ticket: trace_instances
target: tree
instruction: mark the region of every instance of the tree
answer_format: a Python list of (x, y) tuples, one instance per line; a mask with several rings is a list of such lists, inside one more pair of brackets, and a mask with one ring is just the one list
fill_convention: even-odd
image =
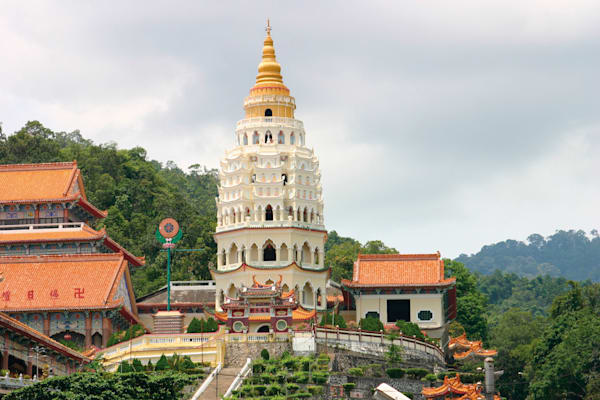
[(203, 332), (203, 325), (202, 320), (200, 320), (195, 317), (190, 321), (190, 323), (187, 328), (187, 333), (199, 333)]
[(169, 363), (165, 355), (163, 353), (157, 362), (155, 367), (155, 371), (163, 371), (168, 369), (169, 367)]
[(338, 326), (340, 328), (346, 328), (347, 326), (345, 319), (340, 315), (338, 314), (333, 313), (325, 312), (322, 317), (320, 322), (320, 326), (330, 325), (334, 326)]
[(362, 330), (378, 332), (383, 330), (384, 327), (382, 322), (381, 322), (379, 318), (369, 317), (365, 318), (361, 318), (359, 322), (359, 325)]
[(394, 344), (391, 344), (385, 354), (385, 357), (387, 362), (390, 367), (394, 367), (398, 365), (402, 362), (402, 347), (398, 346)]

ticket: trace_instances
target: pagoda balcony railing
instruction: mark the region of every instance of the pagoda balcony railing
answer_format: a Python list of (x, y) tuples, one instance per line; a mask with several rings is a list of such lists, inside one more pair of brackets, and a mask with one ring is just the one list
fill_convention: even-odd
[[(249, 118), (238, 121), (236, 125), (236, 130), (241, 130), (259, 127), (263, 127), (267, 128), (272, 127), (284, 127), (297, 129), (302, 130), (304, 129), (303, 122), (292, 118), (276, 117), (256, 117), (254, 118)], [(276, 139), (274, 135), (274, 142)]]
[(59, 223), (48, 223), (32, 224), (10, 225), (0, 225), (0, 234), (4, 231), (11, 231), (12, 234), (16, 230), (53, 230), (60, 229), (64, 230), (68, 229), (75, 230), (81, 230), (85, 222), (61, 222)]
[(275, 220), (271, 221), (245, 221), (232, 224), (223, 225), (216, 228), (216, 232), (221, 232), (243, 228), (270, 228), (277, 227), (286, 228), (290, 227), (306, 229), (312, 229), (325, 230), (324, 224), (304, 222), (298, 221), (280, 220), (278, 221)]

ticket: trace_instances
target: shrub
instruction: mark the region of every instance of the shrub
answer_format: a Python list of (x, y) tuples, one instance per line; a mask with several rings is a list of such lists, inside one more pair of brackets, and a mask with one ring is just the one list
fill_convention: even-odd
[(154, 367), (151, 360), (150, 359), (148, 363), (145, 367), (145, 370), (148, 371), (154, 371)]
[(169, 367), (169, 365), (166, 357), (163, 353), (157, 362), (157, 363), (155, 367), (155, 371), (160, 371), (167, 370)]
[(306, 384), (308, 381), (308, 376), (306, 373), (302, 372), (296, 372), (293, 376), (293, 381), (300, 384)]
[(260, 379), (262, 383), (267, 384), (271, 383), (273, 379), (273, 377), (271, 374), (267, 373), (264, 373), (260, 375)]
[(277, 365), (266, 365), (265, 371), (270, 374), (271, 374), (275, 375), (279, 369), (279, 366)]
[(195, 317), (191, 320), (191, 321), (187, 328), (186, 332), (189, 333), (200, 333), (202, 332), (203, 324), (200, 320)]
[(388, 368), (387, 370), (386, 368), (386, 373), (390, 378), (394, 379), (401, 378), (405, 375), (406, 371), (404, 369), (398, 368)]
[(133, 369), (131, 365), (128, 361), (122, 361), (119, 365), (117, 371), (121, 373), (126, 373), (133, 372)]
[(391, 366), (396, 366), (396, 365), (401, 363), (402, 361), (402, 354), (403, 348), (394, 344), (391, 344), (388, 349), (389, 350), (385, 353), (385, 357), (387, 361), (387, 363)]
[(328, 355), (325, 353), (320, 353), (317, 359), (317, 363), (320, 365), (326, 365), (329, 363), (330, 359), (329, 355)]
[(141, 372), (145, 369), (140, 360), (136, 358), (136, 359), (133, 360), (132, 365), (133, 370), (137, 372)]
[(263, 396), (266, 390), (266, 386), (264, 385), (255, 385), (253, 388), (253, 393), (256, 395)]
[(290, 354), (287, 350), (282, 353), (280, 358), (282, 359), (287, 358), (291, 357), (290, 356)]
[(284, 360), (283, 359), (283, 364), (287, 369), (291, 371), (295, 371), (297, 368), (297, 363), (296, 359), (292, 358), (288, 358)]
[(416, 379), (421, 379), (430, 373), (427, 369), (419, 368), (410, 368), (406, 370), (407, 375), (409, 375), (415, 378)]
[(320, 326), (331, 325), (338, 326), (341, 328), (345, 328), (347, 327), (346, 322), (342, 316), (338, 314), (335, 314), (327, 312), (323, 314), (320, 324)]
[(289, 397), (300, 398), (307, 398), (311, 397), (311, 394), (307, 392), (299, 392)]
[(270, 355), (267, 349), (262, 349), (260, 354), (262, 359), (266, 361), (268, 361), (270, 357)]
[(469, 373), (467, 374), (460, 374), (460, 378), (463, 383), (475, 383), (479, 381), (484, 381), (485, 377), (483, 373)]
[(435, 382), (437, 379), (437, 375), (435, 374), (428, 374), (422, 379), (429, 382)]
[(379, 332), (379, 331), (383, 330), (384, 327), (382, 322), (377, 318), (371, 317), (367, 317), (369, 318), (364, 318), (360, 320), (359, 325), (362, 330)]
[(277, 395), (281, 393), (281, 386), (277, 384), (273, 384), (268, 386), (265, 392), (267, 395), (272, 396)]
[(354, 383), (346, 383), (342, 385), (344, 386), (343, 387), (345, 392), (349, 392), (355, 388), (356, 384)]
[(250, 395), (253, 389), (254, 388), (250, 385), (242, 385), (240, 389), (244, 394), (245, 395)]
[(312, 361), (309, 357), (303, 357), (300, 359), (300, 363), (302, 371), (307, 371), (307, 372), (312, 368), (310, 368)]
[(275, 376), (275, 380), (279, 383), (284, 383), (286, 379), (287, 375), (287, 373), (283, 371), (279, 371), (281, 372), (277, 372), (277, 373)]
[(368, 367), (369, 369), (371, 374), (375, 377), (382, 377), (384, 373), (382, 365), (378, 364), (372, 364), (368, 365)]
[(307, 388), (310, 394), (314, 397), (321, 395), (323, 392), (323, 387), (321, 386), (308, 386)]
[(316, 372), (312, 374), (312, 379), (313, 383), (318, 384), (325, 384), (327, 381), (329, 377), (329, 373), (325, 372)]
[(415, 336), (420, 339), (424, 340), (426, 338), (425, 337), (421, 331), (417, 324), (410, 322), (400, 320), (396, 322), (396, 325), (404, 335), (411, 336)]
[(252, 370), (254, 374), (261, 373), (265, 371), (265, 364), (261, 361), (255, 361), (252, 366)]
[(299, 388), (299, 385), (298, 385), (294, 383), (288, 383), (285, 387), (287, 391), (287, 392), (292, 394), (296, 392)]
[(351, 368), (348, 370), (348, 374), (355, 376), (364, 376), (364, 370), (360, 367), (353, 367), (355, 368)]
[(197, 333), (210, 332), (214, 332), (218, 330), (218, 323), (214, 318), (210, 317), (206, 320), (202, 319), (198, 319), (194, 317), (188, 326), (187, 333)]

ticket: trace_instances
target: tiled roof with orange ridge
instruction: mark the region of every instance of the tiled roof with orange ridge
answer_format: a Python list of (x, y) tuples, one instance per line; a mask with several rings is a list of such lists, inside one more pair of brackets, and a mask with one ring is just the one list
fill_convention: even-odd
[(429, 254), (359, 254), (357, 260), (354, 264), (352, 280), (342, 280), (342, 284), (348, 287), (395, 287), (404, 286), (408, 287), (421, 286), (450, 286), (455, 283), (455, 278), (444, 278), (444, 263), (439, 253)]
[(99, 232), (84, 224), (82, 224), (81, 229), (76, 230), (72, 229), (32, 229), (12, 230), (0, 231), (0, 244), (34, 243), (41, 242), (55, 242), (78, 241), (90, 241), (100, 239), (106, 236), (106, 232), (103, 227)]
[(227, 321), (228, 317), (226, 312), (219, 312), (215, 311), (213, 315), (214, 315), (215, 319), (216, 319), (223, 322)]
[(39, 229), (29, 229), (0, 231), (0, 245), (5, 244), (32, 243), (46, 243), (57, 242), (80, 241), (91, 241), (103, 239), (105, 246), (117, 253), (123, 253), (128, 261), (135, 266), (141, 266), (145, 264), (145, 257), (137, 257), (128, 251), (122, 246), (109, 237), (104, 227), (99, 231), (94, 230), (83, 222), (80, 230), (62, 229), (49, 230)]
[(77, 362), (89, 363), (91, 359), (85, 355), (74, 350), (41, 333), (25, 324), (11, 317), (4, 313), (0, 312), (0, 326), (5, 328), (20, 335), (25, 336), (39, 343), (44, 346), (52, 349), (66, 356), (71, 359), (77, 360)]
[[(436, 399), (444, 397), (447, 395), (452, 395), (452, 398), (467, 400), (484, 400), (485, 398), (482, 392), (482, 386), (475, 384), (464, 384), (460, 381), (460, 377), (457, 373), (455, 377), (451, 377), (445, 376), (443, 384), (441, 386), (432, 388), (422, 387), (422, 395), (426, 397), (426, 399)], [(500, 400), (500, 396), (494, 395), (494, 400)], [(454, 395), (463, 395), (459, 397), (455, 397)]]
[(296, 309), (292, 311), (292, 319), (295, 321), (302, 321), (311, 319), (315, 318), (316, 314), (316, 310), (307, 310), (302, 307), (299, 305)]
[[(461, 335), (450, 339), (448, 347), (450, 351), (455, 351), (453, 356), (456, 360), (460, 360), (465, 359), (470, 356), (487, 357), (493, 357), (497, 355), (497, 351), (493, 349), (484, 349), (483, 346), (482, 341), (469, 341), (466, 337), (466, 332)], [(455, 352), (459, 349), (466, 350), (462, 352)]]
[(0, 165), (0, 185), (3, 189), (0, 193), (0, 204), (12, 204), (45, 202), (50, 203), (68, 201), (75, 201), (92, 215), (98, 218), (105, 218), (108, 212), (99, 210), (87, 201), (81, 173), (77, 166), (77, 161), (66, 162), (31, 164), (16, 164)]
[(136, 312), (126, 260), (123, 254), (102, 254), (83, 254), (0, 257), (0, 311), (84, 310), (93, 309), (110, 309), (119, 307), (124, 303), (124, 299), (114, 299), (120, 282), (124, 274), (129, 288), (132, 306)]

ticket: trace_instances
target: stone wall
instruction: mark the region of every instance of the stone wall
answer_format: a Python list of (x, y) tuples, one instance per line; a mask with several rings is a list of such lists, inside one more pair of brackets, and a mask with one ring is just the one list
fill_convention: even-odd
[(270, 357), (279, 357), (285, 350), (292, 354), (292, 346), (291, 342), (280, 342), (262, 343), (245, 342), (241, 343), (226, 343), (225, 360), (225, 367), (241, 367), (246, 363), (247, 358), (251, 358), (252, 360), (260, 358), (260, 353), (262, 349), (266, 349), (269, 351)]
[[(386, 346), (381, 346), (383, 351), (374, 351), (369, 354), (361, 352), (355, 352), (339, 346), (325, 345), (321, 343), (317, 343), (317, 353), (324, 352), (330, 354), (332, 361), (332, 371), (342, 372), (346, 371), (350, 368), (371, 364), (385, 364), (385, 356)], [(436, 373), (445, 371), (445, 365), (440, 364), (436, 358), (428, 354), (420, 352), (413, 352), (404, 350), (402, 354), (403, 361), (400, 366), (403, 368), (424, 368)]]
[(385, 378), (359, 377), (343, 375), (331, 375), (328, 383), (324, 388), (324, 392), (323, 399), (336, 399), (344, 397), (348, 397), (348, 394), (343, 392), (343, 384), (348, 383), (355, 383), (355, 387), (350, 393), (349, 397), (356, 399), (374, 399), (373, 393), (375, 388), (382, 383), (390, 385), (404, 394), (409, 395), (415, 400), (423, 400), (424, 398), (421, 394), (423, 387), (429, 387), (429, 383), (411, 379), (395, 379)]

